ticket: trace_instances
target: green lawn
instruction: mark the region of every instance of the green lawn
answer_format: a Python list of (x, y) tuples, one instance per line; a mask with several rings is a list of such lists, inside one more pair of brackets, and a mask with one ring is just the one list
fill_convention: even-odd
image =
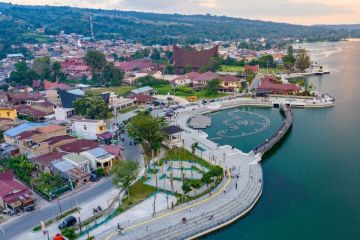
[(237, 66), (221, 65), (220, 67), (220, 71), (227, 72), (240, 72), (244, 71), (244, 67), (238, 66)]
[[(244, 71), (244, 67), (238, 66), (221, 65), (220, 67), (220, 71), (225, 72), (242, 72)], [(259, 72), (263, 74), (267, 74), (265, 73), (271, 74), (275, 74), (280, 72), (284, 72), (287, 70), (283, 68), (268, 68), (270, 69), (264, 68), (260, 68)]]
[(135, 87), (133, 86), (113, 86), (115, 87), (100, 88), (96, 88), (85, 91), (91, 94), (96, 94), (96, 95), (100, 94), (104, 92), (110, 91), (113, 92), (119, 96), (122, 96), (129, 91), (135, 89)]
[(169, 85), (162, 85), (160, 86), (155, 86), (154, 88), (157, 92), (157, 94), (162, 95), (166, 95), (169, 93), (176, 96), (183, 97), (187, 98), (191, 96), (195, 96), (199, 99), (205, 98), (206, 99), (216, 98), (223, 97), (227, 95), (226, 93), (218, 93), (211, 95), (207, 95), (206, 91), (205, 90), (201, 90), (197, 91), (188, 86), (181, 86), (173, 87)]
[(212, 166), (206, 161), (196, 156), (190, 152), (185, 149), (181, 148), (177, 149), (175, 149), (169, 150), (165, 156), (161, 159), (161, 163), (165, 160), (173, 160), (188, 161), (190, 160), (200, 164), (201, 165), (208, 167), (208, 168)]
[(144, 200), (149, 197), (149, 196), (155, 192), (156, 192), (156, 188), (151, 186), (147, 185), (144, 184), (144, 179), (140, 179), (130, 187), (130, 199), (126, 197), (127, 198), (124, 198), (120, 207), (123, 210), (127, 209), (140, 202)]

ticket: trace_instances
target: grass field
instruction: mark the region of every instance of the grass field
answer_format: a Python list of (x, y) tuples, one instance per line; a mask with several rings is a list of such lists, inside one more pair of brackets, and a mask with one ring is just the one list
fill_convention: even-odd
[(120, 207), (124, 210), (144, 200), (148, 197), (153, 193), (156, 192), (156, 188), (151, 186), (147, 185), (144, 184), (144, 179), (140, 179), (130, 187), (130, 192), (129, 190), (130, 196), (130, 198), (127, 197), (123, 199), (122, 203)]
[(111, 91), (115, 93), (116, 95), (121, 96), (122, 96), (129, 91), (135, 89), (135, 87), (133, 86), (113, 86), (115, 87), (100, 88), (96, 88), (85, 91), (91, 94), (101, 94), (102, 92)]
[(214, 98), (223, 97), (227, 95), (226, 93), (218, 93), (211, 95), (207, 95), (207, 93), (203, 90), (196, 91), (190, 87), (188, 86), (179, 86), (174, 88), (169, 85), (161, 85), (153, 88), (157, 91), (157, 94), (162, 95), (166, 95), (169, 93), (176, 96), (183, 97), (187, 98), (191, 96), (195, 96), (199, 99), (203, 98), (208, 99)]
[(162, 162), (165, 160), (174, 160), (187, 161), (191, 160), (200, 164), (201, 165), (208, 167), (212, 166), (206, 161), (198, 157), (185, 149), (181, 148), (177, 149), (175, 149), (169, 150), (163, 159), (161, 159), (161, 163)]
[[(221, 65), (220, 67), (220, 71), (225, 72), (242, 72), (244, 71), (244, 67), (238, 66)], [(259, 72), (263, 74), (273, 74), (283, 72), (287, 71), (283, 68), (268, 68), (270, 69), (264, 68), (260, 68)]]

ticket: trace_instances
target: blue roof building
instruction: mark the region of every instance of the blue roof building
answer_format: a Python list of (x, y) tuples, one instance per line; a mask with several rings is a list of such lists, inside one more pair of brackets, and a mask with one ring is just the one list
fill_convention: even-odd
[(37, 123), (29, 122), (27, 123), (25, 123), (13, 128), (8, 130), (4, 132), (4, 136), (7, 136), (12, 138), (20, 134), (33, 128), (38, 127), (48, 126), (50, 124), (46, 122)]

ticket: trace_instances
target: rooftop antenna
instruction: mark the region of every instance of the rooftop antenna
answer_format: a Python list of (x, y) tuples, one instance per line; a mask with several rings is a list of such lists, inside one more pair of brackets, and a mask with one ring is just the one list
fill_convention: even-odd
[(93, 19), (91, 13), (89, 17), (90, 21), (90, 24), (91, 38), (94, 38), (93, 23)]

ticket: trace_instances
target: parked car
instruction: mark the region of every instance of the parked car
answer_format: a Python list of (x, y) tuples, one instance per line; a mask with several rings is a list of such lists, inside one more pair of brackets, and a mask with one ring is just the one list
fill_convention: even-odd
[(99, 177), (94, 173), (93, 172), (90, 176), (90, 180), (91, 182), (95, 182), (99, 181)]
[(24, 209), (25, 211), (30, 212), (34, 210), (35, 210), (35, 205), (28, 205), (30, 206), (26, 206)]
[(75, 217), (74, 216), (70, 216), (66, 218), (65, 218), (62, 223), (61, 222), (58, 226), (58, 228), (61, 230), (65, 228), (74, 226), (75, 225), (77, 221)]

